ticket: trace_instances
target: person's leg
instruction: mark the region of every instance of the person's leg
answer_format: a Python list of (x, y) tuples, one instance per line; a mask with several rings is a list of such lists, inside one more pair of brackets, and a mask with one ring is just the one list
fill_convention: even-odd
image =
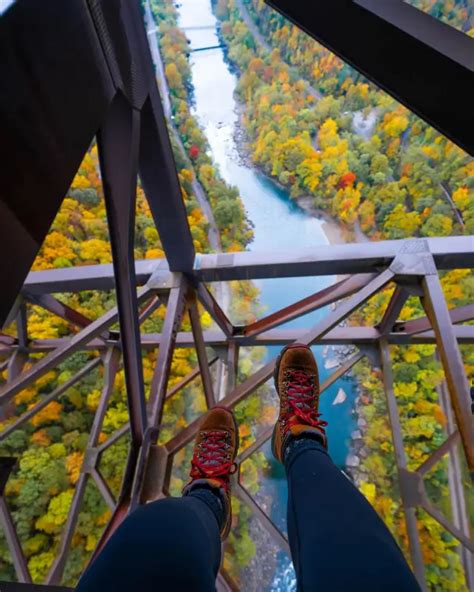
[[(182, 498), (169, 498), (140, 507), (124, 521), (82, 578), (77, 588), (77, 592), (128, 592), (135, 590), (142, 592), (154, 592), (174, 590), (192, 590), (198, 592), (215, 592), (215, 580), (221, 560), (221, 545), (218, 522), (213, 510), (201, 499), (190, 495)], [(214, 493), (205, 491), (212, 498), (216, 497)]]
[(289, 495), (288, 502), (288, 530), (291, 550), (300, 592), (346, 592), (418, 592), (420, 589), (399, 548), (386, 526), (366, 499), (333, 463), (322, 444), (317, 441), (304, 437), (289, 443), (285, 456), (285, 464), (288, 480)]
[(319, 418), (319, 381), (317, 364), (309, 347), (296, 344), (284, 349), (276, 365), (275, 384), (280, 397), (280, 412), (272, 441), (274, 456), (285, 465), (288, 479), (289, 494), (288, 505), (288, 529), (291, 552), (297, 577), (299, 592), (418, 592), (420, 589), (392, 535), (366, 499), (335, 466), (326, 451), (325, 422)]
[(225, 408), (215, 407), (207, 415), (201, 425), (196, 440), (190, 474), (190, 481), (184, 490), (184, 498), (170, 498), (145, 505), (133, 512), (115, 532), (99, 555), (81, 579), (77, 588), (77, 592), (128, 592), (135, 590), (142, 592), (178, 591), (207, 592), (215, 591), (215, 581), (221, 561), (221, 540), (227, 536), (231, 525), (230, 476), (235, 469), (234, 462), (238, 447), (238, 430), (233, 414)]

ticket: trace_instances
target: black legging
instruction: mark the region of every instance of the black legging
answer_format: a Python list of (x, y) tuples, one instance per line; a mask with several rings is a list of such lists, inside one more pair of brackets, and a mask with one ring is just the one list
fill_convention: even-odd
[[(322, 446), (314, 440), (301, 440), (294, 443), (286, 459), (289, 492), (288, 507), (288, 528), (289, 540), (300, 592), (419, 592), (419, 587), (400, 550), (387, 528), (367, 501), (334, 464)], [(205, 502), (206, 494), (214, 499), (215, 494), (205, 489), (205, 494), (198, 497), (171, 498), (151, 503), (136, 510), (119, 528), (79, 583), (78, 592), (162, 592), (215, 592), (215, 580), (221, 560), (221, 546), (217, 519), (214, 510), (216, 504)]]

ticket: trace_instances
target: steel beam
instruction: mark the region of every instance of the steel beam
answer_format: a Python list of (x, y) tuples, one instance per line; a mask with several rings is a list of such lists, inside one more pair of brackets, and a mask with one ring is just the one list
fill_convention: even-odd
[(30, 408), (13, 422), (0, 432), (0, 441), (6, 438), (27, 421), (31, 419), (38, 412), (60, 396), (76, 383), (89, 373), (100, 364), (101, 361), (99, 357), (90, 361), (86, 364), (74, 375), (65, 382), (60, 385), (51, 393), (47, 395), (36, 404)]
[[(105, 450), (111, 446), (127, 433), (128, 433), (131, 425), (127, 422), (108, 437), (108, 439), (97, 447), (98, 453), (100, 454)], [(169, 390), (166, 394), (165, 401), (173, 397), (187, 385), (200, 375), (200, 368), (198, 367), (186, 376)], [(209, 368), (220, 359), (216, 356), (209, 361)]]
[(91, 478), (92, 477), (100, 493), (111, 511), (114, 511), (116, 506), (116, 501), (114, 496), (107, 483), (98, 468), (95, 468), (90, 471)]
[(230, 340), (228, 343), (227, 353), (226, 368), (226, 394), (228, 394), (234, 390), (237, 384), (238, 376), (239, 352), (240, 347), (236, 341)]
[(242, 328), (240, 332), (247, 337), (256, 335), (302, 316), (351, 295), (375, 278), (375, 274), (360, 274), (362, 275), (350, 276), (312, 295), (282, 309), (268, 316)]
[(150, 389), (150, 396), (148, 406), (149, 425), (157, 429), (161, 421), (169, 376), (175, 344), (176, 335), (180, 327), (186, 304), (186, 294), (187, 290), (186, 281), (183, 277), (179, 286), (170, 290), (165, 319), (162, 332), (162, 341), (160, 346)]
[(290, 556), (290, 550), (288, 541), (272, 521), (262, 509), (254, 500), (247, 490), (243, 487), (241, 483), (238, 483), (233, 489), (233, 493), (249, 508), (254, 516), (275, 542)]
[(455, 526), (448, 520), (445, 517), (440, 511), (427, 501), (426, 500), (423, 504), (424, 510), (441, 525), (446, 530), (462, 543), (472, 555), (474, 552), (474, 541), (463, 533), (460, 529)]
[[(355, 310), (364, 303), (374, 294), (386, 286), (394, 277), (393, 272), (387, 269), (378, 276), (356, 294), (342, 303), (338, 308), (315, 325), (310, 331), (306, 331), (298, 341), (304, 344), (311, 345), (318, 341), (327, 333), (346, 318)], [(277, 360), (273, 359), (242, 383), (232, 392), (223, 399), (220, 403), (225, 406), (233, 407), (267, 381), (271, 377)], [(199, 420), (196, 420), (165, 444), (168, 450), (172, 455), (192, 440), (199, 427)]]
[(377, 327), (383, 336), (385, 336), (391, 332), (406, 301), (409, 295), (408, 291), (401, 286), (396, 286), (395, 290), (384, 313), (383, 317), (380, 323)]
[[(455, 527), (461, 530), (467, 538), (471, 538), (469, 513), (466, 501), (466, 494), (464, 490), (463, 473), (463, 469), (457, 445), (458, 439), (456, 441), (449, 451), (448, 466), (448, 483), (452, 513), (452, 519)], [(459, 433), (456, 429), (453, 412), (449, 398), (449, 393), (444, 380), (438, 388), (440, 406), (446, 417), (446, 424), (445, 429), (448, 434), (457, 434), (459, 438)], [(474, 565), (473, 556), (464, 545), (459, 550), (464, 569), (466, 581), (466, 585), (468, 589), (474, 589)]]
[(206, 282), (289, 277), (375, 273), (391, 265), (395, 258), (402, 252), (421, 250), (430, 251), (438, 269), (464, 269), (474, 267), (474, 253), (472, 237), (466, 236), (457, 237), (413, 239), (331, 245), (297, 251), (290, 250), (283, 253), (240, 252), (197, 256), (194, 267), (195, 277)]
[(423, 476), (427, 473), (447, 454), (452, 450), (455, 445), (460, 439), (460, 435), (457, 430), (449, 435), (447, 439), (433, 452), (430, 455), (416, 470), (416, 472)]
[(422, 302), (436, 336), (437, 344), (444, 371), (457, 424), (461, 437), (469, 469), (474, 472), (474, 424), (471, 412), (471, 405), (469, 387), (463, 362), (451, 320), (438, 275), (436, 273), (425, 276), (422, 281), (424, 295)]
[(162, 106), (157, 86), (153, 85), (151, 93), (142, 110), (140, 144), (140, 176), (160, 238), (171, 270), (179, 272), (191, 272), (195, 255), (194, 247), (177, 173)]
[(218, 326), (225, 334), (228, 337), (232, 336), (235, 330), (232, 324), (222, 309), (219, 304), (205, 284), (199, 283), (197, 287), (197, 293), (199, 300)]
[[(62, 579), (69, 549), (75, 529), (90, 472), (98, 467), (87, 467), (88, 452), (96, 447), (111, 394), (113, 390), (116, 375), (119, 366), (120, 354), (116, 348), (109, 348), (104, 360), (104, 383), (99, 403), (89, 435), (86, 451), (80, 475), (75, 487), (73, 497), (66, 522), (62, 533), (57, 554), (46, 579), (47, 583), (59, 585)], [(109, 501), (107, 496), (104, 501)], [(97, 459), (97, 455), (93, 457)]]
[[(431, 328), (431, 324), (428, 317), (419, 318), (402, 322), (398, 324), (394, 327), (394, 331), (399, 332), (397, 331), (404, 332), (407, 336), (415, 335), (418, 333), (423, 332)], [(449, 314), (452, 324), (463, 323), (474, 319), (474, 303), (449, 310)], [(453, 328), (455, 331), (456, 327)]]
[(2, 457), (0, 460), (0, 522), (4, 531), (5, 539), (11, 555), (16, 575), (19, 581), (28, 583), (32, 582), (27, 563), (11, 514), (5, 499), (5, 488), (11, 472), (16, 464), (16, 459), (11, 457)]
[[(472, 237), (466, 236), (449, 237), (382, 241), (365, 243), (351, 243), (339, 245), (321, 246), (316, 249), (293, 250), (283, 253), (269, 253), (247, 252), (219, 254), (197, 254), (194, 262), (193, 273), (197, 279), (210, 282), (283, 277), (293, 277), (371, 273), (376, 273), (389, 266), (402, 249), (409, 243), (415, 247), (419, 244), (430, 251), (439, 270), (474, 268), (474, 253)], [(32, 272), (27, 276), (23, 289), (30, 293), (70, 292), (95, 289), (102, 290), (114, 289), (114, 278), (112, 265), (106, 264)], [(167, 263), (163, 258), (154, 260), (140, 260), (135, 262), (135, 269), (138, 285), (145, 284), (153, 274), (160, 273), (163, 277), (163, 286), (166, 287), (166, 279), (171, 277)]]
[(308, 3), (285, 0), (266, 0), (268, 4), (379, 86), (465, 150), (474, 154), (474, 145), (471, 132), (474, 122), (471, 106), (474, 101), (474, 56), (472, 39), (463, 33), (401, 0), (382, 2), (375, 0), (333, 0), (329, 3), (319, 1)]
[[(201, 369), (199, 365), (198, 367), (191, 372), (169, 390), (166, 394), (166, 400), (170, 399), (201, 374)], [(216, 355), (208, 362), (208, 368), (211, 368), (219, 359)]]
[[(336, 327), (320, 338), (318, 342), (322, 345), (373, 345), (380, 339), (381, 335), (379, 330), (369, 327), (347, 326), (349, 327)], [(291, 342), (301, 340), (305, 333), (306, 329), (274, 329), (251, 338), (234, 337), (232, 341), (238, 346), (265, 346), (286, 345)], [(386, 335), (389, 344), (400, 345), (435, 344), (436, 340), (435, 333), (431, 330), (407, 334), (402, 329)], [(35, 340), (30, 343), (29, 353), (49, 352), (69, 343), (69, 338), (48, 340)], [(226, 347), (227, 340), (223, 332), (210, 330), (203, 333), (206, 346), (215, 348)], [(459, 344), (474, 344), (474, 326), (459, 326), (452, 329)], [(146, 350), (155, 349), (162, 343), (162, 334), (141, 334), (141, 347)], [(176, 346), (182, 348), (194, 347), (192, 332), (179, 332), (176, 338)], [(95, 339), (85, 344), (81, 349), (88, 351), (103, 350), (107, 347), (102, 341)], [(16, 347), (9, 346), (2, 351), (12, 353), (16, 351)], [(109, 341), (108, 345), (114, 343)]]
[[(390, 356), (389, 347), (386, 339), (382, 339), (380, 343), (380, 348), (382, 363), (383, 380), (386, 398), (396, 462), (400, 481), (403, 479), (402, 472), (406, 471), (407, 465), (400, 420), (394, 391), (392, 366)], [(414, 508), (408, 505), (407, 501), (403, 493), (406, 490), (400, 486), (404, 511), (411, 558), (415, 574), (420, 585), (423, 591), (427, 589), (423, 559), (420, 541), (418, 533), (417, 522)]]
[(140, 447), (146, 426), (146, 405), (144, 391), (142, 360), (140, 346), (140, 337), (134, 261), (135, 218), (140, 122), (139, 112), (131, 107), (122, 94), (118, 92), (98, 133), (97, 138), (113, 261), (119, 317), (128, 406), (131, 425), (132, 447)]
[(25, 556), (22, 550), (14, 522), (3, 494), (0, 497), (0, 520), (7, 544), (11, 554), (16, 576), (19, 582), (31, 583), (32, 581)]
[(205, 344), (196, 300), (193, 294), (189, 303), (188, 310), (199, 365), (202, 384), (207, 407), (210, 408), (214, 406), (216, 402), (216, 399), (211, 374), (209, 368), (209, 362), (207, 357)]
[(40, 307), (57, 316), (77, 327), (83, 328), (88, 326), (92, 321), (84, 315), (50, 295), (51, 294), (32, 294), (24, 293), (24, 298), (30, 302), (30, 303)]
[(0, 245), (2, 253), (10, 253), (1, 261), (2, 297), (0, 301), (0, 327), (7, 316), (80, 164), (89, 146), (115, 91), (94, 24), (86, 2), (79, 0), (70, 0), (67, 6), (59, 0), (51, 0), (46, 7), (30, 1), (9, 3), (9, 9), (1, 12), (0, 27), (1, 79), (10, 81), (2, 91), (0, 158), (2, 165), (2, 183), (0, 189)]
[[(81, 349), (87, 343), (96, 337), (106, 328), (117, 320), (118, 316), (118, 312), (117, 308), (113, 308), (101, 317), (60, 345), (36, 363), (33, 367), (22, 374), (9, 384), (0, 390), (0, 404), (3, 404), (24, 388), (31, 384), (51, 369), (59, 365), (62, 361), (75, 352)], [(151, 291), (147, 288), (142, 288), (138, 294), (137, 299), (138, 304), (142, 302), (150, 297)]]

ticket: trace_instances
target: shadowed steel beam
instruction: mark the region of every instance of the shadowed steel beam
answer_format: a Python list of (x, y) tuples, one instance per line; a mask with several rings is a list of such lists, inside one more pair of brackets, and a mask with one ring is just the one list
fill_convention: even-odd
[(346, 360), (344, 363), (321, 384), (320, 389), (321, 394), (325, 392), (328, 388), (330, 386), (349, 371), (363, 358), (366, 357), (364, 353), (359, 351)]
[[(388, 412), (397, 467), (400, 480), (401, 478), (400, 471), (407, 468), (407, 465), (400, 420), (393, 385), (393, 376), (389, 348), (386, 339), (382, 339), (380, 343), (384, 389), (386, 394)], [(426, 586), (425, 573), (420, 541), (418, 533), (416, 516), (414, 507), (408, 507), (403, 495), (404, 488), (401, 488), (403, 505), (411, 558), (415, 574), (422, 589), (426, 591)]]
[[(341, 303), (338, 308), (316, 324), (311, 330), (304, 333), (298, 341), (307, 345), (311, 345), (318, 341), (324, 335), (350, 315), (355, 310), (393, 279), (394, 275), (391, 270), (385, 270), (356, 294)], [(272, 376), (277, 359), (273, 359), (242, 383), (219, 403), (225, 406), (233, 407), (263, 384)], [(200, 421), (196, 420), (166, 444), (168, 451), (173, 454), (192, 440), (198, 429)]]
[(17, 349), (12, 355), (8, 361), (7, 368), (7, 379), (8, 383), (13, 382), (16, 378), (20, 376), (27, 361), (29, 356), (27, 352), (23, 351), (23, 349)]
[(0, 348), (7, 346), (13, 345), (18, 343), (18, 339), (13, 336), (2, 333), (0, 333)]
[[(130, 430), (130, 423), (126, 423), (117, 430), (104, 442), (97, 447), (98, 453), (100, 454), (116, 442)], [(197, 377), (201, 374), (199, 367), (190, 373), (170, 389), (166, 394), (166, 400), (174, 396)], [(216, 355), (209, 363), (209, 367), (215, 364), (219, 359)]]
[(425, 511), (429, 514), (438, 522), (450, 533), (457, 539), (472, 553), (474, 553), (474, 542), (459, 529), (453, 525), (450, 521), (446, 519), (444, 515), (436, 508), (432, 506), (426, 499), (422, 505)]
[(144, 391), (142, 359), (140, 347), (140, 337), (134, 261), (135, 218), (140, 122), (140, 113), (132, 108), (119, 91), (108, 110), (106, 118), (97, 135), (98, 147), (112, 252), (120, 326), (121, 342), (132, 437), (132, 448), (138, 448), (141, 444), (146, 426), (146, 405)]
[[(174, 349), (176, 336), (181, 324), (182, 317), (186, 306), (186, 295), (188, 287), (186, 279), (180, 273), (177, 286), (170, 289), (162, 333), (162, 337), (151, 385), (147, 413), (147, 430), (136, 463), (128, 463), (131, 471), (133, 467), (133, 481), (130, 474), (131, 481), (130, 500), (127, 506), (128, 511), (133, 510), (140, 502), (142, 494), (142, 488), (146, 474), (146, 470), (151, 446), (157, 441), (159, 434), (159, 426), (161, 422)], [(119, 519), (114, 515), (113, 520)]]
[(237, 382), (238, 374), (239, 352), (240, 347), (234, 340), (230, 340), (228, 344), (227, 354), (226, 369), (226, 395), (233, 391), (236, 386)]
[[(428, 316), (403, 322), (399, 325), (395, 326), (395, 331), (402, 331), (408, 335), (413, 335), (431, 328), (431, 324)], [(453, 324), (465, 322), (474, 319), (474, 304), (471, 304), (448, 310), (451, 321)]]
[(205, 308), (216, 323), (225, 334), (228, 337), (232, 336), (234, 332), (234, 327), (218, 303), (205, 284), (199, 283), (197, 290), (197, 294), (200, 301)]
[(188, 309), (197, 356), (200, 369), (200, 374), (207, 406), (209, 408), (214, 407), (216, 400), (206, 352), (205, 344), (196, 301), (194, 294), (191, 298)]
[(114, 510), (116, 506), (116, 501), (113, 494), (110, 489), (107, 483), (98, 469), (96, 467), (89, 472), (94, 481), (101, 495), (111, 511), (115, 511)]
[(23, 553), (13, 520), (5, 499), (2, 494), (0, 497), (0, 518), (3, 530), (9, 550), (10, 550), (15, 571), (17, 577), (19, 582), (28, 583), (32, 582), (25, 557)]
[(139, 167), (142, 184), (171, 270), (188, 273), (192, 271), (195, 253), (185, 207), (179, 182), (162, 106), (157, 87), (153, 84), (151, 94), (142, 109), (141, 120), (140, 151)]
[(241, 453), (235, 461), (240, 465), (260, 448), (271, 438), (274, 430), (274, 425), (266, 427), (259, 435), (258, 433), (256, 440)]
[(223, 566), (221, 567), (216, 580), (217, 592), (239, 592), (240, 589), (227, 572)]
[[(458, 528), (468, 537), (470, 537), (470, 519), (466, 501), (466, 492), (464, 491), (463, 470), (458, 452), (457, 441), (449, 451), (448, 466), (448, 485), (449, 489), (452, 514), (452, 519), (454, 526)], [(448, 389), (444, 380), (438, 387), (439, 401), (441, 408), (445, 415), (446, 419), (446, 424), (445, 428), (448, 434), (459, 433), (456, 429), (452, 407), (450, 403)], [(469, 590), (474, 589), (474, 563), (472, 554), (463, 545), (458, 550), (462, 560), (465, 574), (466, 584)], [(435, 357), (439, 360), (439, 355)]]
[(16, 317), (16, 325), (18, 341), (21, 347), (26, 347), (28, 340), (27, 312), (26, 303), (22, 298)]
[(1, 268), (2, 294), (0, 301), (0, 326), (6, 318), (80, 164), (91, 143), (115, 91), (87, 2), (72, 0), (66, 3), (56, 0), (52, 0), (43, 6), (33, 1), (9, 2), (7, 11), (3, 2), (0, 24), (1, 79), (9, 82), (2, 89), (2, 108), (0, 113), (2, 178), (0, 193), (0, 239), (1, 251), (10, 255), (3, 259)]
[[(25, 365), (29, 358), (27, 350), (28, 342), (27, 312), (25, 302), (22, 300), (19, 306), (16, 318), (17, 340), (18, 348), (9, 359), (7, 366), (7, 382), (11, 382), (21, 374)], [(3, 414), (8, 415), (9, 411), (6, 406), (1, 410)]]
[(397, 320), (399, 315), (402, 310), (405, 303), (408, 298), (409, 294), (407, 290), (401, 286), (397, 285), (393, 294), (385, 311), (382, 319), (378, 327), (382, 335), (386, 335), (392, 331), (394, 325)]
[(471, 405), (469, 387), (462, 358), (453, 328), (448, 309), (437, 273), (424, 276), (422, 283), (424, 296), (422, 302), (436, 336), (437, 344), (447, 383), (451, 401), (470, 471), (474, 471), (474, 424), (471, 412)]
[(49, 294), (31, 294), (25, 293), (24, 296), (30, 303), (38, 306), (67, 321), (75, 326), (83, 328), (87, 326), (92, 322), (89, 318), (60, 301)]
[(460, 440), (460, 435), (458, 431), (454, 431), (456, 432), (451, 433), (444, 443), (439, 446), (415, 471), (421, 475), (424, 475), (430, 471), (442, 458), (452, 450), (454, 445)]
[[(200, 375), (201, 371), (199, 366), (191, 372), (175, 385), (166, 393), (166, 400), (167, 400), (175, 395), (186, 386), (191, 382), (198, 376)], [(209, 360), (208, 366), (209, 368), (215, 364), (219, 359), (217, 355)]]
[(99, 365), (101, 361), (99, 357), (90, 361), (78, 372), (73, 376), (54, 390), (53, 392), (46, 396), (36, 404), (28, 410), (12, 423), (7, 426), (0, 434), (0, 441), (6, 438), (14, 431), (31, 418), (42, 409), (65, 392), (72, 386)]
[(261, 525), (269, 534), (274, 541), (276, 543), (288, 554), (290, 554), (289, 544), (287, 540), (276, 526), (257, 503), (254, 500), (244, 487), (239, 482), (236, 487), (234, 487), (233, 492), (241, 501), (247, 505)]
[[(319, 339), (318, 343), (325, 345), (368, 345), (376, 343), (381, 337), (380, 331), (372, 327), (349, 326), (345, 327), (335, 327)], [(299, 341), (306, 333), (306, 329), (272, 329), (255, 337), (245, 338), (237, 336), (231, 340), (239, 346), (260, 346), (285, 345), (294, 341)], [(431, 330), (407, 334), (400, 328), (386, 336), (390, 344), (406, 345), (413, 344), (436, 344), (435, 332)], [(58, 339), (33, 340), (28, 349), (29, 353), (48, 352), (63, 346), (69, 342), (69, 338), (62, 338)], [(218, 330), (208, 330), (203, 333), (205, 342), (207, 347), (226, 347), (228, 341), (225, 335)], [(458, 343), (474, 343), (474, 326), (463, 325), (452, 328)], [(141, 345), (143, 349), (156, 349), (162, 342), (161, 334), (152, 333), (141, 335)], [(194, 347), (192, 332), (179, 332), (176, 339), (176, 346), (182, 348)], [(103, 350), (106, 346), (101, 340), (91, 340), (80, 349), (87, 350)], [(2, 349), (4, 353), (16, 351), (15, 346)]]
[(104, 383), (99, 403), (89, 435), (86, 451), (81, 469), (81, 473), (75, 487), (70, 509), (62, 534), (57, 554), (46, 579), (48, 584), (60, 584), (62, 579), (70, 546), (78, 518), (90, 471), (96, 469), (95, 464), (97, 456), (93, 455), (95, 461), (93, 467), (88, 466), (88, 454), (95, 449), (99, 437), (108, 403), (111, 396), (120, 359), (120, 352), (114, 348), (110, 348), (105, 356), (104, 365)]
[(67, 558), (70, 543), (72, 539), (80, 508), (85, 491), (88, 477), (87, 473), (82, 473), (76, 483), (73, 497), (57, 554), (46, 579), (47, 584), (59, 585), (61, 581)]
[[(93, 322), (89, 318), (53, 297), (49, 294), (25, 294), (24, 296), (29, 302), (42, 308), (78, 327), (84, 328), (88, 326)], [(139, 318), (139, 323), (143, 322), (162, 304), (158, 296), (153, 296), (149, 303), (144, 306), (140, 313)], [(102, 338), (104, 342), (110, 339), (107, 332), (103, 333)]]
[(334, 302), (342, 298), (348, 297), (368, 283), (376, 276), (373, 274), (363, 274), (346, 278), (312, 295), (282, 309), (264, 318), (244, 327), (242, 332), (246, 336), (253, 336), (309, 313)]
[[(289, 0), (265, 0), (274, 8), (372, 81), (468, 152), (474, 153), (474, 145), (471, 131), (474, 125), (471, 106), (474, 100), (474, 62), (471, 39), (462, 32), (401, 0), (382, 1), (378, 0), (333, 0), (329, 2), (293, 2)], [(410, 68), (403, 68), (400, 64), (409, 64)], [(452, 97), (445, 92), (449, 88), (452, 92)], [(461, 97), (459, 103), (454, 97)]]
[(163, 408), (175, 344), (176, 335), (180, 327), (182, 318), (186, 304), (186, 281), (183, 277), (179, 286), (170, 290), (162, 333), (162, 341), (160, 346), (150, 389), (149, 408), (149, 425), (155, 428), (157, 428), (161, 421)]
[(20, 582), (31, 583), (31, 578), (28, 567), (11, 514), (5, 499), (5, 488), (9, 477), (17, 462), (15, 458), (9, 457), (2, 457), (0, 460), (0, 521), (8, 547), (10, 551), (17, 578)]
[[(16, 394), (46, 373), (51, 369), (57, 366), (66, 358), (82, 348), (86, 344), (97, 336), (106, 328), (117, 320), (118, 316), (118, 312), (117, 308), (113, 308), (81, 331), (70, 338), (40, 360), (30, 369), (26, 371), (5, 387), (0, 390), (0, 405), (9, 400)], [(152, 292), (147, 288), (142, 288), (137, 297), (138, 304), (149, 298)]]
[(129, 422), (128, 422), (122, 426), (118, 429), (112, 434), (110, 435), (108, 439), (97, 447), (97, 450), (99, 455), (105, 450), (114, 444), (122, 437), (129, 432), (130, 428)]
[(139, 324), (141, 324), (147, 320), (163, 303), (159, 296), (155, 295), (141, 310), (139, 314)]

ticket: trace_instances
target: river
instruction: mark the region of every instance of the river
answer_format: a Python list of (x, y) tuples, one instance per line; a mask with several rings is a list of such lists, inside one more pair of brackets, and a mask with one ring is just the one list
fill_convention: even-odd
[[(254, 241), (248, 246), (251, 251), (282, 252), (329, 244), (323, 229), (323, 221), (308, 215), (291, 200), (287, 192), (277, 186), (263, 174), (243, 163), (234, 138), (239, 119), (234, 93), (237, 82), (235, 74), (230, 71), (221, 48), (191, 54), (192, 80), (194, 88), (193, 112), (206, 134), (213, 157), (226, 181), (238, 188), (249, 218), (254, 226)], [(352, 413), (355, 396), (354, 384), (346, 379), (333, 384), (322, 398), (321, 408), (324, 417), (329, 423), (328, 431), (331, 455), (337, 464), (343, 467), (347, 456), (350, 433), (356, 428)], [(260, 301), (268, 314), (321, 289), (334, 281), (333, 277), (262, 280), (257, 283), (260, 291)], [(219, 45), (216, 27), (217, 22), (211, 8), (211, 0), (179, 0), (180, 24), (194, 48)], [(273, 497), (272, 518), (278, 526), (285, 529), (286, 501), (287, 491), (283, 472), (275, 469), (262, 486)], [(281, 592), (295, 589), (292, 569), (287, 558), (282, 555), (273, 584), (268, 590)], [(322, 309), (287, 324), (288, 327), (310, 327), (328, 312)], [(319, 361), (321, 380), (325, 379), (331, 371), (325, 369), (322, 348), (315, 346), (314, 351)], [(347, 392), (347, 400), (341, 405), (332, 405), (340, 386)], [(266, 358), (277, 356), (278, 348), (267, 348)]]

